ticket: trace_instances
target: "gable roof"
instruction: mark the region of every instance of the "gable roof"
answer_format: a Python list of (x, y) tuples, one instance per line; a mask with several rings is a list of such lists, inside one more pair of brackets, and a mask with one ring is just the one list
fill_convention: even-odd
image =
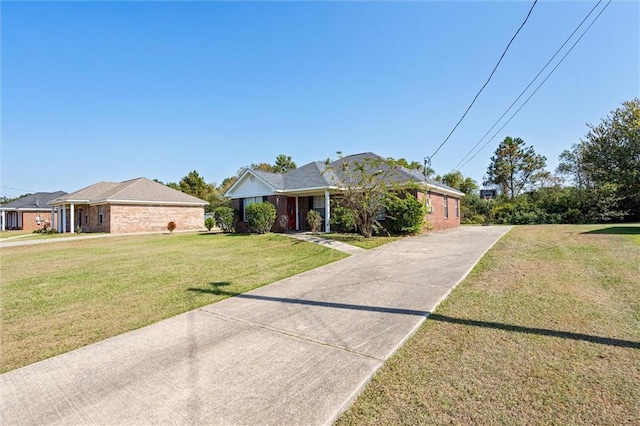
[[(367, 159), (384, 160), (384, 158), (372, 152), (365, 152), (344, 157), (327, 164), (317, 161), (309, 163), (285, 173), (274, 173), (248, 169), (243, 172), (232, 186), (224, 194), (233, 198), (234, 193), (244, 184), (247, 175), (253, 175), (269, 186), (273, 192), (285, 193), (327, 189), (338, 189), (348, 178), (348, 174), (344, 174), (343, 164), (361, 163)], [(409, 181), (425, 184), (427, 189), (457, 196), (465, 195), (458, 190), (429, 178), (425, 178), (419, 171), (399, 166), (396, 172), (388, 177), (391, 182), (401, 183)], [(382, 164), (379, 169), (388, 170), (388, 165)]]
[(101, 203), (146, 204), (194, 205), (206, 205), (208, 202), (169, 187), (157, 182), (142, 177), (118, 183), (116, 182), (99, 182), (66, 195), (54, 199), (49, 202), (50, 205), (58, 204), (79, 203), (95, 204)]
[(40, 192), (34, 193), (0, 206), (0, 210), (27, 210), (50, 209), (49, 202), (54, 199), (63, 196), (68, 193), (62, 191), (58, 191), (54, 192)]

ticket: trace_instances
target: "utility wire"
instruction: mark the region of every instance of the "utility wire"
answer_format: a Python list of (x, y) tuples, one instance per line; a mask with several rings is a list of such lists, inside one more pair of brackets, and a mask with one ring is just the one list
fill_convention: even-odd
[(536, 75), (522, 91), (506, 110), (483, 136), (453, 168), (452, 170), (455, 171), (475, 149), (489, 134), (499, 123), (520, 99), (533, 84), (571, 39), (582, 26), (600, 4), (603, 0), (599, 0), (595, 5), (583, 19), (580, 23), (567, 38), (564, 42)]
[(431, 156), (427, 157), (429, 162), (439, 151), (450, 138), (460, 124), (466, 116), (469, 111), (474, 104), (477, 99), (489, 82), (493, 76), (512, 43), (515, 39), (518, 34), (528, 20), (533, 10), (536, 5), (538, 0), (534, 0), (533, 4), (530, 9), (526, 17), (509, 42), (499, 59), (491, 73), (486, 81), (475, 96), (472, 101), (462, 116), (451, 131), (443, 142), (442, 142)]
[(472, 156), (464, 163), (460, 166), (460, 170), (467, 164), (491, 142), (499, 133), (520, 111), (528, 102), (553, 73), (583, 37), (606, 9), (613, 0), (609, 0), (607, 3), (594, 19), (570, 48), (545, 78), (524, 102), (515, 112), (485, 144)]
[(33, 191), (25, 189), (16, 188), (4, 186), (0, 186), (0, 188), (6, 189), (9, 190), (21, 191), (30, 192), (35, 192), (37, 191)]

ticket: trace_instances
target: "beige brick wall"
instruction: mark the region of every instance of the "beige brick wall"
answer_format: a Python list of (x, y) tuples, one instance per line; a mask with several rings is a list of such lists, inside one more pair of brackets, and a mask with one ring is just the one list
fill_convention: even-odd
[(137, 205), (110, 205), (105, 207), (105, 215), (108, 211), (109, 233), (122, 233), (167, 231), (167, 225), (169, 221), (173, 221), (177, 224), (176, 231), (195, 230), (204, 229), (204, 207), (176, 206), (159, 206)]

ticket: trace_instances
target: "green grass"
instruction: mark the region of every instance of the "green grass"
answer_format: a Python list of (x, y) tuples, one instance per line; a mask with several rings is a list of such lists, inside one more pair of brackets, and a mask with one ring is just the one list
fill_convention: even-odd
[(338, 421), (338, 425), (385, 424), (559, 424), (640, 424), (640, 266), (640, 250), (635, 229), (610, 229), (604, 226), (549, 226), (516, 227), (493, 247), (465, 280), (378, 373), (352, 406)]
[(1, 248), (0, 318), (2, 349), (0, 356), (0, 371), (4, 372), (185, 312), (343, 258), (345, 254), (314, 244), (303, 242), (279, 235), (157, 234), (59, 242), (54, 244)]
[(330, 233), (328, 234), (321, 234), (320, 237), (328, 239), (338, 241), (366, 249), (371, 249), (400, 239), (402, 237), (378, 236), (373, 236), (369, 238), (366, 238), (361, 235), (357, 234)]
[(12, 237), (20, 236), (30, 234), (32, 233), (32, 231), (18, 230), (8, 230), (0, 232), (0, 240)]

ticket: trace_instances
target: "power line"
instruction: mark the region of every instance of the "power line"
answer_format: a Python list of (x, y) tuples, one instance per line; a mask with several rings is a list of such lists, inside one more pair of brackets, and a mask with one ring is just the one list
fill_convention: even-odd
[(450, 138), (460, 124), (466, 116), (469, 111), (474, 104), (477, 99), (489, 82), (493, 76), (512, 43), (515, 39), (518, 34), (528, 20), (538, 0), (534, 0), (533, 4), (524, 20), (511, 39), (506, 47), (488, 78), (473, 99), (471, 103), (467, 108), (465, 112), (445, 139), (438, 147), (432, 155), (428, 157), (429, 161), (433, 158)]
[(0, 186), (0, 188), (11, 190), (19, 191), (32, 192), (32, 193), (37, 191), (35, 191), (24, 189), (16, 188), (4, 186)]
[(520, 99), (561, 51), (575, 34), (591, 15), (602, 1), (603, 0), (599, 0), (594, 6), (562, 44), (536, 75), (522, 91), (518, 96), (492, 126), (458, 163), (454, 166), (452, 170), (457, 170), (458, 167), (488, 135), (498, 124)]
[(578, 43), (588, 31), (610, 4), (612, 0), (609, 0), (607, 3), (594, 19), (574, 43), (551, 71), (524, 102), (515, 112), (491, 138), (472, 156), (464, 163), (459, 167), (462, 168), (467, 164), (491, 142), (498, 134), (520, 111), (528, 102), (548, 79)]

